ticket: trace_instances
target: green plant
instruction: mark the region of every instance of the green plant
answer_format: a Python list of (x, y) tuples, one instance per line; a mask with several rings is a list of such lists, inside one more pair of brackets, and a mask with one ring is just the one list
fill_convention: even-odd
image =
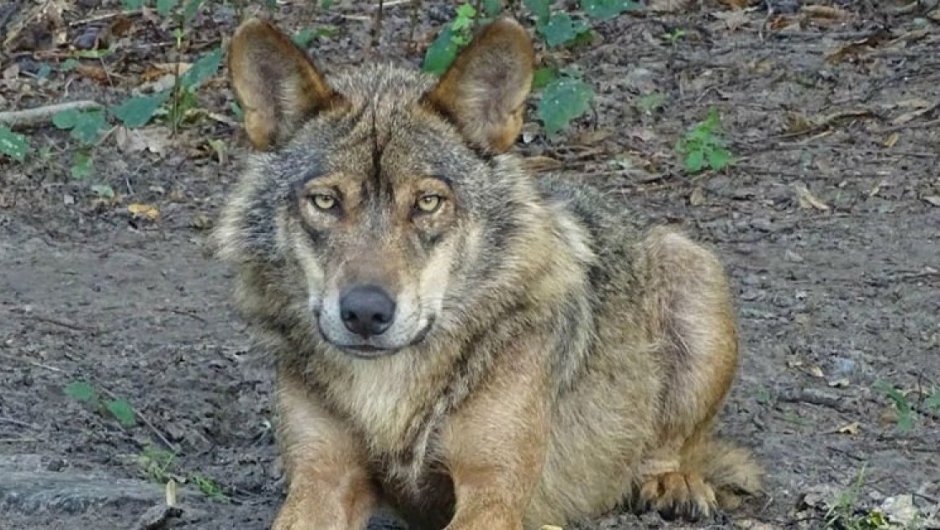
[(887, 529), (892, 527), (883, 513), (878, 509), (866, 510), (858, 506), (867, 466), (867, 462), (860, 469), (851, 485), (837, 496), (825, 515), (825, 524), (827, 528), (846, 530), (880, 530)]
[(714, 170), (722, 170), (734, 162), (731, 154), (725, 146), (726, 143), (722, 135), (719, 116), (717, 110), (712, 108), (705, 120), (693, 126), (676, 144), (676, 150), (682, 157), (685, 170), (691, 173), (697, 173), (708, 167)]
[[(610, 19), (626, 11), (639, 8), (640, 4), (630, 0), (582, 0), (579, 4), (580, 10), (553, 9), (553, 0), (524, 0), (524, 5), (534, 17), (536, 33), (548, 48), (545, 58), (547, 64), (536, 70), (532, 85), (533, 90), (542, 90), (542, 97), (538, 106), (538, 114), (548, 135), (554, 135), (569, 126), (570, 122), (588, 112), (593, 102), (594, 88), (573, 69), (564, 67), (554, 54), (557, 49), (589, 42), (592, 38), (591, 21)], [(470, 41), (470, 29), (474, 23), (485, 21), (475, 8), (465, 2), (458, 8), (454, 19), (442, 29), (426, 53), (423, 64), (423, 70), (438, 75), (443, 74), (462, 48)], [(476, 5), (482, 5), (483, 15), (487, 18), (498, 16), (502, 4), (497, 0), (488, 0)]]
[(635, 106), (641, 113), (650, 114), (664, 106), (667, 97), (663, 94), (658, 92), (652, 92), (652, 93), (641, 96), (637, 101)]
[(224, 494), (222, 488), (213, 480), (199, 473), (195, 473), (189, 476), (193, 482), (202, 493), (211, 500), (221, 502), (228, 502), (229, 500), (228, 496)]
[(92, 385), (85, 381), (75, 381), (64, 387), (64, 392), (66, 396), (72, 399), (89, 405), (93, 408), (103, 413), (107, 412), (119, 422), (123, 427), (132, 427), (136, 424), (135, 415), (132, 407), (128, 401), (122, 398), (114, 398), (102, 401)]
[(440, 33), (428, 49), (421, 68), (425, 71), (437, 75), (442, 75), (454, 60), (459, 52), (470, 40), (472, 26), (477, 14), (476, 9), (468, 3), (464, 3), (457, 8), (455, 18)]
[(899, 433), (906, 434), (913, 430), (914, 424), (914, 409), (904, 393), (897, 389), (894, 385), (883, 380), (878, 380), (873, 384), (873, 388), (881, 393), (891, 401), (893, 402), (897, 415), (897, 421), (896, 428)]
[(590, 85), (575, 77), (566, 75), (557, 77), (546, 85), (538, 106), (538, 116), (543, 122), (547, 135), (553, 135), (565, 128), (574, 119), (587, 112), (590, 108), (594, 93)]
[(0, 126), (0, 155), (4, 155), (21, 162), (25, 160), (26, 156), (32, 151), (28, 140), (24, 135), (14, 132), (6, 126)]
[(686, 37), (687, 33), (684, 29), (680, 28), (676, 28), (671, 31), (663, 34), (662, 38), (670, 44), (670, 45), (675, 46), (678, 41)]
[(173, 478), (173, 471), (177, 454), (172, 452), (150, 446), (148, 446), (138, 455), (137, 462), (143, 472), (151, 479), (160, 483), (166, 483), (169, 479)]

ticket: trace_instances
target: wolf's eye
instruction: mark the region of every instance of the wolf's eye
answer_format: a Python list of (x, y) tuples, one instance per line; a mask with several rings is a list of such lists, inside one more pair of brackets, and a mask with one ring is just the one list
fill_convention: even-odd
[(313, 204), (317, 209), (325, 211), (333, 209), (336, 205), (337, 201), (336, 198), (330, 195), (322, 194), (313, 194), (310, 199)]
[(439, 209), (443, 201), (442, 197), (438, 195), (425, 195), (420, 197), (416, 203), (416, 209), (423, 213), (433, 213)]

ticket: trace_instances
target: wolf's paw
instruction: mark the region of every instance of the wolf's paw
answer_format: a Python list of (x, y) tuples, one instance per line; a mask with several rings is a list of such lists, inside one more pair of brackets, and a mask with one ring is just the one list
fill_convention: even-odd
[(645, 509), (658, 511), (665, 519), (683, 518), (690, 520), (697, 520), (711, 517), (716, 513), (717, 505), (715, 492), (711, 486), (705, 482), (701, 476), (695, 473), (669, 472), (652, 476), (644, 482), (639, 492), (640, 500)]

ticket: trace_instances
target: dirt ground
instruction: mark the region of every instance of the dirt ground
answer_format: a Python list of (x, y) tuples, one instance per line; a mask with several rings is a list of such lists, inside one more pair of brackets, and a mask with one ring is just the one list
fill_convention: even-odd
[[(926, 399), (940, 390), (940, 45), (940, 11), (926, 2), (814, 2), (761, 2), (739, 15), (705, 1), (680, 12), (630, 14), (599, 25), (594, 42), (569, 54), (598, 91), (593, 113), (553, 140), (544, 138), (532, 112), (519, 151), (538, 158), (539, 165), (609, 190), (631, 208), (658, 222), (677, 222), (717, 249), (729, 268), (739, 305), (744, 356), (739, 378), (722, 416), (721, 432), (754, 450), (767, 469), (766, 494), (702, 528), (824, 528), (830, 507), (841, 497), (844, 513), (869, 514), (891, 497), (911, 500), (920, 517), (910, 527), (940, 527), (925, 521), (940, 509), (940, 417)], [(177, 452), (165, 475), (187, 481), (180, 487), (181, 516), (169, 522), (171, 528), (267, 528), (282, 497), (282, 481), (274, 447), (270, 365), (250, 352), (248, 339), (228, 300), (232, 274), (207, 255), (206, 231), (238, 173), (246, 142), (233, 125), (205, 118), (188, 127), (161, 152), (121, 152), (109, 137), (98, 147), (94, 180), (111, 185), (119, 197), (104, 202), (68, 173), (73, 144), (51, 125), (29, 130), (34, 146), (47, 145), (51, 155), (17, 163), (0, 157), (0, 529), (138, 528), (141, 515), (163, 504), (164, 487), (147, 475), (140, 457), (153, 449)], [(128, 79), (153, 62), (164, 62), (166, 48), (132, 40), (113, 64), (112, 86), (67, 73), (53, 73), (54, 84), (31, 75), (42, 61), (57, 62), (56, 53), (18, 52), (3, 58), (1, 71), (19, 64), (19, 75), (1, 86), (0, 111), (86, 97), (112, 104), (128, 94)], [(291, 30), (331, 23), (340, 31), (311, 45), (322, 65), (362, 62), (370, 45), (371, 7), (349, 1), (321, 11), (287, 2), (274, 17)], [(716, 107), (738, 162), (726, 171), (687, 176), (674, 150), (675, 141)], [(408, 50), (409, 10), (403, 2), (386, 2), (379, 55), (418, 65), (421, 53)], [(63, 388), (76, 381), (90, 381), (101, 396), (127, 399), (139, 414), (135, 426), (124, 428), (109, 415), (66, 396)], [(238, 23), (233, 9), (220, 4), (201, 16), (196, 40), (216, 43)], [(117, 11), (115, 3), (86, 0), (64, 14), (70, 39), (86, 30), (90, 19)], [(649, 515), (614, 514), (580, 529), (684, 527)], [(423, 42), (453, 14), (453, 5), (425, 1), (416, 36)], [(227, 115), (231, 93), (222, 75), (200, 91), (200, 106)], [(158, 207), (159, 220), (134, 219), (126, 207), (134, 202)], [(197, 488), (194, 476), (208, 477), (227, 500), (212, 499)], [(647, 114), (636, 109), (643, 95), (664, 94), (661, 108)], [(222, 162), (205, 146), (210, 138), (230, 146)], [(883, 382), (905, 393), (900, 407), (886, 397)], [(898, 430), (906, 404), (911, 407), (912, 429)], [(167, 29), (151, 28), (146, 34), (168, 39)]]

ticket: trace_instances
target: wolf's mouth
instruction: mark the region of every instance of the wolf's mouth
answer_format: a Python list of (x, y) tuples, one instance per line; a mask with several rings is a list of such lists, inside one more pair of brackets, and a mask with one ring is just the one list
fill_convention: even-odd
[(406, 344), (387, 347), (377, 346), (369, 344), (339, 344), (330, 340), (328, 336), (321, 331), (321, 336), (328, 342), (335, 347), (357, 358), (370, 359), (392, 355), (405, 348), (415, 346), (423, 342), (432, 328), (435, 320), (432, 315), (428, 320), (427, 324), (419, 331), (411, 341)]

